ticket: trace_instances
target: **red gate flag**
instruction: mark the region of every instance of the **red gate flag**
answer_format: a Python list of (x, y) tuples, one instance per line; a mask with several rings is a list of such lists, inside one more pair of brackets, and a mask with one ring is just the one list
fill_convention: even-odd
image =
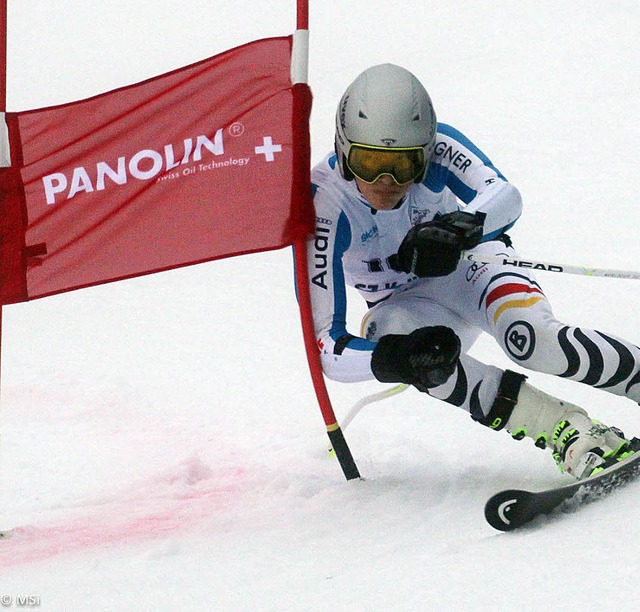
[(291, 82), (291, 36), (254, 41), (198, 63), (140, 83), (85, 100), (43, 109), (6, 114), (12, 166), (0, 169), (0, 304), (18, 302), (79, 288), (229, 256), (284, 247), (312, 231), (311, 211), (293, 194), (298, 138), (309, 139), (294, 112), (294, 87)]

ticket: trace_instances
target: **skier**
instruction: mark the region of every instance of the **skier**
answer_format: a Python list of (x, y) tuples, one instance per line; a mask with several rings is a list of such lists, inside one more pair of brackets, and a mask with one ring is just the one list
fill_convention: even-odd
[[(506, 231), (518, 220), (523, 206), (519, 192), (471, 141), (453, 127), (437, 122), (429, 95), (415, 76), (401, 67), (387, 64), (370, 67), (357, 77), (341, 98), (336, 115), (335, 151), (313, 168), (312, 177), (316, 217), (315, 239), (310, 242), (310, 282), (315, 325), (324, 373), (331, 379), (346, 382), (369, 380), (410, 384), (431, 396), (467, 410), (475, 421), (496, 430), (506, 429), (517, 441), (529, 436), (539, 448), (550, 448), (560, 470), (581, 480), (636, 451), (636, 439), (629, 441), (619, 429), (594, 422), (584, 409), (538, 390), (522, 374), (483, 363), (466, 354), (482, 331), (489, 333), (518, 366), (584, 383), (640, 401), (640, 348), (624, 340), (598, 331), (568, 325), (556, 319), (541, 286), (529, 269), (479, 264), (461, 258), (466, 249), (478, 254), (516, 256)], [(369, 305), (359, 338), (347, 332), (345, 283), (357, 289)]]

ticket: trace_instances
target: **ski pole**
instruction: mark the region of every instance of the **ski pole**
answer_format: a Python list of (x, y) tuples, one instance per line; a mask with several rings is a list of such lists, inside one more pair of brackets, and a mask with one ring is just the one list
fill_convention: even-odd
[[(353, 420), (358, 413), (367, 405), (383, 400), (398, 394), (406, 390), (411, 385), (401, 383), (391, 388), (369, 395), (362, 398), (353, 405), (341, 423), (341, 429), (344, 431)], [(333, 452), (333, 448), (329, 447), (328, 451), (331, 455)]]
[(362, 408), (370, 404), (389, 398), (406, 390), (411, 385), (401, 383), (393, 387), (364, 397), (354, 404), (341, 423), (341, 428), (345, 430)]
[(512, 257), (505, 255), (490, 255), (471, 252), (467, 251), (463, 253), (463, 259), (478, 263), (492, 264), (552, 272), (586, 276), (636, 280), (640, 280), (640, 272), (622, 270), (598, 268), (583, 266), (569, 265), (560, 263), (536, 260), (518, 257)]

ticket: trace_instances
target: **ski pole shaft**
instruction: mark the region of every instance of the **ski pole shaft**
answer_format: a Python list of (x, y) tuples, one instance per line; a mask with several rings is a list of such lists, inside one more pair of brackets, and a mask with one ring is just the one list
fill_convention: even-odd
[[(353, 405), (345, 417), (342, 421), (340, 426), (342, 431), (346, 430), (346, 429), (358, 413), (366, 406), (375, 402), (389, 398), (402, 392), (409, 388), (408, 384), (401, 383), (393, 387), (364, 397), (363, 397)], [(333, 446), (329, 446), (328, 451), (331, 457), (335, 451)]]
[(563, 264), (562, 263), (534, 260), (518, 257), (512, 257), (504, 255), (491, 255), (467, 252), (463, 252), (463, 259), (478, 263), (496, 264), (506, 266), (560, 273), (596, 277), (602, 277), (635, 280), (640, 280), (640, 272), (623, 270), (598, 268)]
[(406, 390), (410, 386), (407, 384), (401, 383), (393, 387), (364, 397), (354, 404), (341, 423), (341, 427), (344, 431), (359, 412), (364, 407), (375, 402), (389, 398)]

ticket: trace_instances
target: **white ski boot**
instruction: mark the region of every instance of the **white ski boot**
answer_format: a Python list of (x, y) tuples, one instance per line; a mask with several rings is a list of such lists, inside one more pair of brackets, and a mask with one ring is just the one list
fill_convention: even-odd
[(611, 465), (632, 453), (630, 443), (619, 429), (593, 421), (582, 408), (549, 395), (524, 382), (520, 388), (515, 406), (506, 425), (506, 430), (516, 439), (531, 437), (539, 448), (552, 448), (554, 459), (561, 471), (567, 473), (580, 480)]

